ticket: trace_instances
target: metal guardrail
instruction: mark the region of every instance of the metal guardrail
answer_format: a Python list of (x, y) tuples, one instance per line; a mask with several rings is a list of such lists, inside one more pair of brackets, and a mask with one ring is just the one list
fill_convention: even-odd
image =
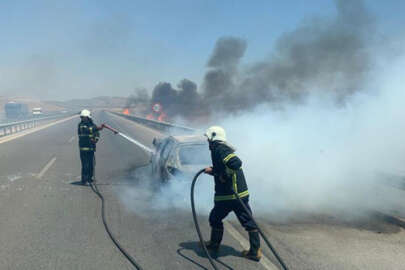
[(26, 120), (0, 124), (0, 137), (3, 137), (9, 135), (26, 130), (27, 129), (33, 128), (37, 126), (41, 122), (47, 121), (60, 118), (66, 117), (72, 115), (70, 114), (60, 114), (46, 117), (37, 118), (33, 118)]
[(174, 124), (166, 122), (163, 122), (152, 120), (137, 116), (124, 114), (110, 111), (110, 113), (114, 114), (138, 123), (156, 129), (161, 130), (165, 130), (165, 131), (173, 129), (189, 133), (193, 133), (197, 130), (192, 128), (191, 128)]

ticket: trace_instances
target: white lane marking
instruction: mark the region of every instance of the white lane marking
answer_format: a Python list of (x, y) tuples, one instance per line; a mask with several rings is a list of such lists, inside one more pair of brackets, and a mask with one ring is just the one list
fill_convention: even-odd
[(45, 173), (49, 170), (56, 160), (56, 157), (53, 157), (43, 168), (37, 176), (38, 179), (41, 179)]
[(30, 129), (26, 131), (21, 132), (14, 135), (10, 135), (3, 137), (5, 138), (0, 138), (0, 144), (28, 135), (41, 130), (52, 126), (57, 124), (62, 123), (77, 117), (78, 116), (73, 116), (60, 120), (35, 128)]
[(121, 136), (124, 138), (140, 147), (144, 150), (150, 153), (151, 153), (155, 152), (150, 148), (146, 146), (132, 138), (120, 132), (117, 134)]
[(68, 141), (68, 143), (72, 143), (74, 141), (75, 137), (76, 136), (72, 136)]
[[(250, 247), (249, 241), (245, 239), (243, 235), (242, 235), (234, 228), (232, 224), (227, 221), (223, 221), (225, 229), (229, 232), (231, 236), (239, 242), (243, 249), (248, 250)], [(260, 262), (265, 269), (272, 270), (278, 270), (279, 268), (275, 265), (263, 254), (261, 259)]]

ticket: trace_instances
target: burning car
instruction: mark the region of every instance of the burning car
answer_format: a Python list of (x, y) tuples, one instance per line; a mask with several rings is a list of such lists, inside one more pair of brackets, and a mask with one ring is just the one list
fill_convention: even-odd
[(184, 136), (171, 136), (161, 139), (156, 138), (152, 141), (155, 148), (155, 152), (152, 156), (152, 172), (155, 178), (165, 181), (176, 176), (182, 176), (191, 177), (199, 170), (210, 165), (211, 163), (210, 154), (207, 141), (204, 136), (188, 135)]
[(150, 113), (146, 115), (146, 119), (151, 120), (155, 120), (161, 122), (165, 122), (168, 120), (167, 117), (166, 113), (163, 110), (162, 104), (156, 103), (152, 105), (152, 109)]

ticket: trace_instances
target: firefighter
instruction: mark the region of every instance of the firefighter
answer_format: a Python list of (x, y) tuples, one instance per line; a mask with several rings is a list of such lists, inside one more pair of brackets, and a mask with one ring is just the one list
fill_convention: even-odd
[(206, 242), (207, 249), (217, 253), (223, 237), (224, 228), (222, 220), (232, 211), (235, 213), (238, 219), (241, 224), (249, 234), (250, 249), (242, 251), (242, 256), (255, 261), (259, 261), (262, 255), (260, 247), (260, 239), (256, 223), (252, 219), (245, 210), (234, 194), (235, 191), (250, 211), (248, 187), (241, 167), (242, 161), (236, 156), (234, 148), (227, 143), (225, 130), (221, 127), (217, 126), (213, 126), (207, 129), (205, 135), (208, 139), (212, 162), (212, 167), (205, 168), (205, 173), (214, 176), (215, 184), (215, 190), (214, 207), (211, 211), (209, 218), (209, 222), (211, 227), (211, 240)]
[(89, 110), (83, 109), (80, 114), (81, 121), (78, 126), (79, 145), (80, 153), (80, 157), (82, 165), (81, 182), (84, 186), (85, 184), (93, 182), (93, 175), (94, 171), (95, 159), (96, 144), (99, 139), (99, 131), (98, 127), (94, 124)]

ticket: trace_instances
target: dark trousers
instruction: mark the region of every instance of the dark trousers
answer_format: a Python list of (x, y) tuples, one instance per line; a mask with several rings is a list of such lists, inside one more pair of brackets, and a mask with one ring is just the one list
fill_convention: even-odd
[(80, 157), (82, 165), (82, 169), (81, 173), (82, 179), (81, 177), (82, 182), (91, 182), (93, 177), (94, 169), (95, 158), (94, 151), (80, 151)]
[[(257, 230), (257, 227), (255, 223), (246, 212), (240, 202), (236, 199), (232, 200), (221, 201), (215, 202), (214, 207), (211, 211), (209, 218), (209, 222), (211, 227), (216, 229), (223, 230), (223, 224), (222, 220), (232, 211), (234, 212), (239, 221), (246, 231), (250, 231)], [(245, 196), (242, 200), (252, 214), (251, 209), (248, 202), (249, 198)]]

